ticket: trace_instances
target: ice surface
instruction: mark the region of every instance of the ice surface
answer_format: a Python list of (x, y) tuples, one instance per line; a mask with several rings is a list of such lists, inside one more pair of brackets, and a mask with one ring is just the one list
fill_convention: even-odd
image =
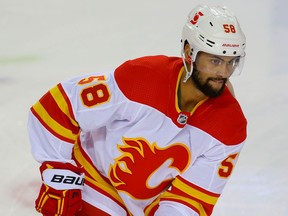
[(86, 0), (51, 0), (47, 1), (39, 0), (0, 0), (0, 146), (1, 173), (0, 184), (0, 215), (11, 216), (26, 216), (39, 215), (34, 210), (34, 201), (40, 185), (40, 177), (38, 171), (38, 165), (31, 156), (26, 128), (27, 114), (30, 106), (51, 87), (63, 80), (79, 74), (112, 69), (127, 59), (147, 55), (162, 54), (178, 56), (180, 49), (180, 37), (183, 24), (190, 9), (200, 3), (210, 3), (216, 5), (226, 5), (235, 12), (247, 37), (247, 55), (244, 70), (241, 76), (232, 79), (236, 93), (249, 122), (247, 143), (241, 155), (233, 175), (226, 187), (223, 194), (215, 208), (213, 216), (288, 216), (288, 125), (288, 95), (287, 86), (288, 80), (287, 65), (288, 29), (287, 18), (288, 1), (282, 0), (202, 1), (198, 0), (192, 1), (153, 0), (139, 1), (132, 0), (112, 1)]

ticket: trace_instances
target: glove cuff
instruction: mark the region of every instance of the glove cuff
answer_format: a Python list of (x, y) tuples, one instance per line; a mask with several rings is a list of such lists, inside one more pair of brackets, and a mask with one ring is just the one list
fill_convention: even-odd
[(44, 184), (45, 184), (57, 190), (81, 189), (82, 191), (84, 184), (84, 173), (83, 173), (79, 175), (69, 170), (57, 169), (47, 169), (43, 171), (42, 175)]

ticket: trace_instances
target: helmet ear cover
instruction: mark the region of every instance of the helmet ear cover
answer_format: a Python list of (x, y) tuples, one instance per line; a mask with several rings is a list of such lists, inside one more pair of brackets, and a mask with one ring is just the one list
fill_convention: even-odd
[[(243, 66), (245, 56), (245, 52), (246, 40), (245, 36), (241, 29), (237, 19), (230, 10), (225, 7), (209, 7), (205, 5), (199, 5), (192, 10), (189, 14), (186, 23), (183, 28), (181, 41), (182, 43), (182, 48), (181, 53), (185, 68), (188, 68), (185, 65), (185, 59), (183, 54), (186, 43), (189, 43), (191, 50), (191, 58), (193, 63), (196, 59), (197, 55), (199, 51), (205, 52), (211, 54), (222, 56), (239, 56), (240, 58), (238, 72), (235, 71), (233, 74), (240, 74), (242, 69), (241, 65)], [(191, 69), (190, 71), (191, 75), (192, 73)]]

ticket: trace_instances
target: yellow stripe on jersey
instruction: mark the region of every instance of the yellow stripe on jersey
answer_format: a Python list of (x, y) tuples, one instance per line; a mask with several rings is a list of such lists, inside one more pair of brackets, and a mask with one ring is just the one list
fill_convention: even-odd
[(50, 129), (48, 130), (54, 134), (56, 134), (55, 133), (70, 140), (76, 140), (77, 136), (77, 134), (73, 134), (72, 131), (64, 127), (59, 123), (52, 118), (39, 101), (33, 106), (34, 113), (35, 111), (40, 118), (41, 122), (44, 122)]
[(184, 65), (180, 70), (177, 80), (176, 90), (175, 95), (175, 106), (178, 113), (182, 112), (181, 111), (181, 108), (180, 110), (178, 103), (179, 105), (178, 96), (178, 88), (180, 88), (180, 87), (179, 83), (181, 82), (181, 78), (184, 71), (185, 71), (184, 69)]
[(188, 196), (192, 196), (197, 199), (201, 201), (211, 205), (215, 205), (217, 201), (219, 196), (217, 195), (214, 196), (196, 189), (197, 188), (192, 187), (179, 179), (180, 178), (175, 178), (175, 179), (172, 184), (172, 185), (180, 190), (184, 193), (188, 195)]
[(78, 162), (82, 165), (89, 174), (91, 176), (93, 176), (93, 179), (87, 176), (85, 176), (85, 180), (89, 181), (91, 183), (96, 186), (100, 188), (109, 194), (120, 203), (124, 206), (124, 204), (118, 193), (116, 191), (114, 187), (106, 182), (99, 174), (95, 169), (90, 163), (83, 155), (81, 152), (78, 142), (77, 141), (74, 147), (74, 156), (77, 161)]
[(148, 216), (152, 215), (159, 206), (161, 201), (168, 201), (172, 202), (181, 203), (189, 207), (195, 211), (201, 216), (205, 216), (210, 215), (220, 195), (218, 194), (207, 191), (187, 181), (181, 177), (177, 176), (172, 183), (171, 190), (167, 190), (150, 204), (150, 205), (146, 207), (145, 211), (145, 215)]
[(63, 113), (67, 114), (66, 115), (70, 120), (72, 124), (76, 127), (78, 127), (78, 124), (70, 114), (71, 113), (66, 111), (70, 109), (69, 108), (68, 105), (63, 95), (58, 86), (56, 86), (50, 90), (50, 92), (52, 96)]
[(145, 216), (149, 216), (153, 214), (154, 216), (154, 211), (152, 211), (156, 209), (155, 208), (157, 209), (160, 201), (160, 196), (157, 197), (157, 198), (144, 209)]
[(171, 193), (168, 191), (167, 191), (162, 194), (161, 199), (179, 202), (180, 203), (185, 203), (186, 205), (188, 204), (198, 211), (200, 215), (201, 216), (207, 216), (207, 215), (202, 205), (198, 202), (192, 199), (175, 194)]

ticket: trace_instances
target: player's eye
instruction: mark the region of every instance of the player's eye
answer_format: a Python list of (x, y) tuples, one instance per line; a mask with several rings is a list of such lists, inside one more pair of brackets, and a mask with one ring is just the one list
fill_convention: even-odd
[(218, 59), (211, 59), (211, 63), (216, 66), (222, 64), (222, 61)]

